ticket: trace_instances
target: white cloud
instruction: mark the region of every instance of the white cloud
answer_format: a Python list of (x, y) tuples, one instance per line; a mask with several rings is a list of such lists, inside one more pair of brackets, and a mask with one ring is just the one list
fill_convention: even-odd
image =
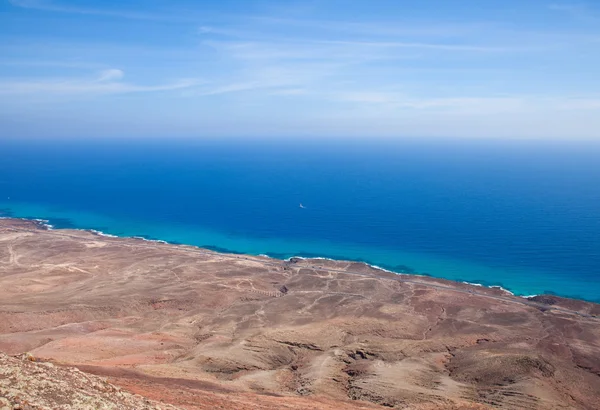
[(104, 71), (103, 71), (97, 81), (100, 82), (107, 82), (116, 81), (121, 79), (124, 77), (124, 73), (122, 70), (116, 69), (109, 69)]
[(0, 81), (0, 95), (42, 95), (46, 96), (51, 95), (91, 95), (114, 94), (167, 91), (190, 88), (201, 84), (200, 80), (192, 79), (186, 79), (164, 84), (152, 85), (136, 85), (119, 81), (124, 77), (123, 71), (116, 69), (110, 69), (102, 72), (95, 78), (91, 79), (77, 78), (50, 79), (30, 80), (8, 80)]

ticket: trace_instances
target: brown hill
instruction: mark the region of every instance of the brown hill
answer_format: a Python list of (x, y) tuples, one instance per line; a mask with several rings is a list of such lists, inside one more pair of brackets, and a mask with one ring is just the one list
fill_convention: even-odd
[(595, 409), (600, 399), (600, 305), (546, 296), (529, 301), (495, 289), (487, 289), (430, 278), (390, 274), (358, 263), (294, 259), (288, 263), (261, 257), (221, 254), (191, 247), (108, 237), (75, 230), (46, 230), (26, 220), (0, 220), (0, 351), (13, 355), (29, 352), (32, 356), (99, 375), (125, 390), (186, 409), (231, 408), (261, 409), (418, 408)]

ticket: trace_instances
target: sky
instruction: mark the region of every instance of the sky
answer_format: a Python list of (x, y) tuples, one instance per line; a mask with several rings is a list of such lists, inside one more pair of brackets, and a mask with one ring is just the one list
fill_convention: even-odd
[(413, 138), (442, 137), (600, 140), (600, 1), (554, 0), (306, 0), (302, 1), (248, 0), (73, 0), (0, 0), (0, 138), (53, 137), (91, 138), (166, 137), (316, 137)]

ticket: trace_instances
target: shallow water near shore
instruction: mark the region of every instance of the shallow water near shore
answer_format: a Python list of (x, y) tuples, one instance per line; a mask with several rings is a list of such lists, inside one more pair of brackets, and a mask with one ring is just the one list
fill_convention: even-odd
[(242, 141), (231, 143), (176, 141), (132, 142), (37, 142), (0, 142), (0, 215), (46, 219), (57, 228), (93, 229), (118, 236), (136, 236), (227, 251), (284, 258), (292, 256), (316, 256), (365, 262), (398, 272), (419, 273), (454, 280), (503, 287), (518, 295), (550, 293), (600, 302), (600, 171), (598, 147), (578, 146), (543, 147), (522, 143), (382, 143), (378, 145), (332, 143), (325, 145), (313, 142), (276, 144)]

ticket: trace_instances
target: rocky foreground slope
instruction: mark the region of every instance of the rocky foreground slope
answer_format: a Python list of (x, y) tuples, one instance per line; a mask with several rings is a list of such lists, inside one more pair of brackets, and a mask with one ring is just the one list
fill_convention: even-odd
[(9, 357), (4, 354), (0, 353), (0, 409), (45, 410), (88, 410), (104, 409), (108, 410), (127, 409), (152, 410), (176, 410), (173, 406), (156, 403), (142, 397), (133, 395), (109, 383), (106, 379), (84, 373), (75, 368), (62, 368), (47, 362), (38, 362), (33, 356), (26, 354), (19, 357)]
[[(171, 405), (184, 409), (372, 409), (378, 408), (451, 409), (597, 409), (600, 398), (600, 305), (548, 296), (528, 301), (494, 289), (479, 288), (436, 279), (386, 273), (362, 264), (319, 260), (293, 260), (286, 263), (268, 258), (221, 254), (189, 247), (99, 236), (89, 232), (69, 230), (45, 230), (29, 221), (0, 219), (0, 351), (12, 356), (28, 353), (37, 360), (51, 361), (55, 367), (0, 355), (0, 394), (10, 401), (19, 389), (56, 382), (71, 392), (68, 396), (30, 396), (49, 408), (77, 408), (83, 397), (106, 400), (105, 408), (150, 408)], [(30, 386), (15, 378), (20, 373), (33, 378)], [(84, 374), (60, 366), (77, 366)], [(126, 393), (146, 396), (149, 401)]]

